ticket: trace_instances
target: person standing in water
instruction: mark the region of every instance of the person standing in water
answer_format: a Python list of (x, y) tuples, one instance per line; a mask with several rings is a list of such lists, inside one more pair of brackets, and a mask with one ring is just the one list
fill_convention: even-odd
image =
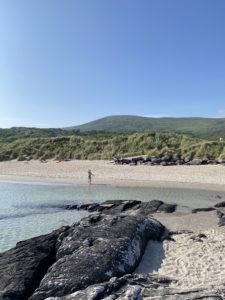
[(88, 171), (88, 180), (89, 184), (93, 183), (91, 182), (92, 180), (92, 176), (96, 176), (91, 172), (90, 168)]

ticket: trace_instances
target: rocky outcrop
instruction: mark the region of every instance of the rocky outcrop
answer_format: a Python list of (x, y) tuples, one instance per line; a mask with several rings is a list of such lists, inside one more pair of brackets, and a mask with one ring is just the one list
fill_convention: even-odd
[[(49, 234), (18, 243), (15, 248), (0, 254), (0, 300), (73, 300), (102, 300), (162, 299), (169, 300), (210, 299), (224, 299), (225, 292), (224, 287), (219, 287), (215, 290), (209, 290), (202, 288), (180, 290), (179, 288), (172, 288), (170, 284), (175, 283), (174, 279), (151, 274), (127, 275), (134, 272), (142, 257), (148, 240), (162, 240), (166, 237), (172, 241), (172, 234), (183, 234), (185, 231), (168, 232), (160, 222), (152, 218), (150, 214), (157, 212), (171, 212), (176, 209), (176, 205), (169, 205), (159, 200), (153, 200), (149, 202), (143, 202), (132, 200), (125, 200), (115, 201), (111, 200), (100, 203), (92, 203), (65, 207), (61, 207), (65, 209), (84, 209), (93, 213), (87, 217), (69, 227), (64, 227)], [(203, 242), (206, 237), (203, 233), (197, 235), (193, 233), (190, 238), (198, 243)], [(218, 206), (216, 210), (222, 226), (225, 222), (223, 207)]]
[(136, 200), (108, 200), (101, 203), (91, 203), (79, 204), (60, 205), (55, 205), (43, 206), (46, 207), (57, 208), (69, 210), (85, 210), (89, 212), (100, 212), (106, 214), (112, 214), (114, 215), (119, 213), (128, 212), (135, 212), (142, 215), (147, 215), (158, 212), (172, 213), (176, 210), (177, 206), (176, 204), (171, 204), (165, 203), (160, 200), (152, 200), (147, 202), (143, 202)]
[(115, 276), (121, 276), (134, 271), (141, 258), (145, 248), (148, 239), (159, 240), (163, 234), (164, 228), (159, 222), (151, 218), (139, 216), (121, 215), (114, 216), (110, 215), (94, 215), (84, 219), (74, 227), (71, 233), (57, 246), (56, 261), (48, 271), (30, 300), (41, 300), (53, 296), (63, 296), (85, 288), (92, 284), (105, 281)]
[(163, 166), (180, 165), (199, 165), (216, 164), (220, 164), (224, 165), (225, 161), (223, 160), (209, 159), (202, 159), (187, 157), (173, 156), (166, 155), (166, 156), (159, 157), (153, 156), (142, 156), (130, 158), (114, 158), (114, 162), (115, 164), (126, 165), (159, 165)]
[(126, 275), (120, 278), (112, 278), (108, 281), (100, 284), (92, 285), (87, 288), (62, 297), (50, 297), (45, 300), (100, 300), (102, 299), (107, 300), (143, 300), (141, 299), (152, 300), (160, 299), (167, 300), (195, 300), (199, 299), (212, 300), (224, 300), (225, 290), (224, 286), (219, 289), (206, 289), (202, 288), (188, 289), (182, 290), (169, 287), (171, 283), (176, 282), (173, 279), (166, 277), (150, 274), (134, 274), (132, 275)]
[[(155, 220), (148, 215), (149, 211), (156, 211), (164, 203), (155, 200), (151, 203), (145, 203), (142, 208), (140, 201), (106, 201), (100, 208), (100, 212), (93, 214), (70, 227), (64, 227), (49, 234), (18, 243), (15, 248), (0, 254), (0, 299), (9, 300), (28, 300), (26, 299), (38, 300), (70, 294), (94, 284), (103, 282), (108, 280), (112, 277), (119, 277), (133, 272), (140, 261), (146, 245), (149, 239), (158, 240), (163, 236), (164, 230), (164, 226), (159, 222)], [(101, 213), (102, 210), (108, 213)]]
[(3, 253), (0, 253), (0, 299), (9, 300), (25, 300), (30, 296), (39, 285), (41, 280), (46, 273), (48, 269), (56, 260), (56, 242), (68, 234), (69, 230), (69, 227), (64, 227), (49, 234), (23, 241), (18, 243), (15, 248), (9, 250)]

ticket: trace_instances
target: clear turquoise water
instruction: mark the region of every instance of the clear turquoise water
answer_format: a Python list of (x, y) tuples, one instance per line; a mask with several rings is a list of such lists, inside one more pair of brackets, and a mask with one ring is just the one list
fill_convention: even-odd
[(225, 200), (225, 193), (212, 191), (182, 189), (160, 188), (115, 187), (104, 185), (80, 186), (43, 183), (0, 181), (0, 252), (4, 251), (14, 246), (18, 241), (49, 232), (62, 226), (71, 224), (87, 214), (86, 212), (79, 211), (67, 211), (59, 209), (55, 209), (47, 207), (48, 205), (55, 204), (84, 203), (91, 202), (100, 202), (112, 199), (133, 199), (147, 201), (155, 199), (159, 199), (169, 203), (178, 203), (181, 209), (185, 209), (187, 206), (191, 208), (210, 206), (222, 200), (215, 197), (219, 194)]

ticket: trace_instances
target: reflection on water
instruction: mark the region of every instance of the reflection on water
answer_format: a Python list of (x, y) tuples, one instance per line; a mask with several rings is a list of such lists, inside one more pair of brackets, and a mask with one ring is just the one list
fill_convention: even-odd
[(154, 199), (158, 199), (170, 203), (178, 203), (181, 208), (189, 207), (193, 208), (210, 206), (219, 202), (217, 196), (220, 195), (222, 201), (225, 197), (225, 193), (221, 192), (198, 190), (185, 189), (163, 188), (129, 187), (115, 187), (104, 185), (90, 185), (77, 186), (61, 184), (41, 183), (23, 183), (0, 181), (0, 252), (13, 247), (18, 241), (49, 232), (64, 225), (70, 225), (75, 221), (86, 215), (86, 212), (78, 211), (66, 211), (54, 206), (62, 204), (78, 204), (90, 202), (102, 202), (106, 200), (123, 199), (149, 201)]

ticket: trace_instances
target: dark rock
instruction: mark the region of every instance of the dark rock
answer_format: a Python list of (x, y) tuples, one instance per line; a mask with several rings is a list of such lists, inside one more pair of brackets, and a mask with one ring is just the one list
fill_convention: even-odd
[(164, 202), (160, 200), (152, 200), (148, 202), (142, 202), (139, 210), (139, 213), (143, 215), (148, 215), (154, 213), (156, 213), (159, 207), (163, 204), (164, 204)]
[(219, 220), (218, 225), (221, 226), (225, 226), (225, 216), (223, 215)]
[(207, 236), (203, 233), (199, 233), (197, 236), (200, 238), (207, 238)]
[(137, 164), (139, 162), (143, 162), (144, 160), (145, 159), (141, 156), (139, 157), (135, 157), (131, 159), (131, 161)]
[(130, 164), (132, 162), (131, 159), (121, 158), (122, 159), (116, 158), (114, 158), (114, 163), (117, 164), (123, 165), (124, 164)]
[(193, 235), (189, 238), (197, 242), (203, 242), (203, 240), (201, 240), (207, 238), (207, 236), (205, 234), (201, 233), (200, 233), (196, 235)]
[(211, 160), (207, 160), (207, 164), (213, 165), (217, 164), (217, 161), (212, 159)]
[(218, 208), (225, 207), (225, 201), (215, 204), (215, 207)]
[(49, 234), (37, 237), (17, 243), (16, 247), (0, 254), (0, 299), (9, 300), (23, 300), (28, 299), (37, 287), (50, 266), (55, 262), (56, 257), (56, 253), (55, 249), (57, 240), (62, 235), (66, 236), (69, 232), (69, 227), (64, 227)]
[(195, 300), (199, 299), (206, 300), (220, 300), (224, 299), (225, 288), (221, 287), (220, 289), (212, 288), (209, 289), (200, 287), (193, 289), (187, 289), (183, 290), (178, 288), (171, 288), (170, 284), (177, 282), (173, 279), (168, 277), (151, 274), (134, 274), (132, 275), (126, 275), (120, 278), (111, 278), (109, 281), (98, 284), (92, 285), (83, 290), (80, 290), (64, 297), (51, 298), (51, 300), (104, 300), (130, 300), (145, 299), (151, 300), (155, 299), (170, 300)]
[(197, 208), (192, 210), (192, 213), (203, 212), (215, 211), (214, 210), (216, 209), (213, 207), (208, 207), (206, 208)]
[[(78, 209), (78, 205), (76, 204), (71, 204), (73, 205), (68, 205), (64, 206), (64, 209), (73, 210)], [(62, 207), (61, 206), (61, 208), (62, 208)]]
[(155, 164), (160, 164), (162, 161), (162, 159), (158, 157), (151, 157), (151, 162)]
[(151, 156), (147, 156), (145, 159), (145, 162), (151, 162)]
[(122, 164), (130, 164), (131, 162), (131, 160), (129, 159), (121, 159), (120, 162)]
[(159, 206), (158, 210), (159, 212), (172, 213), (176, 210), (177, 206), (177, 204), (169, 204), (163, 203), (163, 204)]
[(217, 215), (219, 219), (218, 225), (221, 226), (225, 226), (225, 211), (223, 210), (224, 211), (220, 210), (217, 210)]
[(167, 155), (165, 157), (164, 155), (161, 159), (163, 160), (161, 161), (168, 162), (173, 158), (171, 156)]
[(217, 216), (220, 218), (224, 216), (224, 212), (220, 211), (222, 210), (217, 210)]
[(136, 210), (142, 202), (138, 200), (107, 200), (99, 205), (98, 211), (104, 212), (106, 214), (115, 214), (123, 212), (129, 210)]
[(201, 164), (203, 165), (207, 165), (208, 163), (207, 162), (209, 161), (205, 160), (202, 160)]
[[(79, 207), (78, 208), (82, 210), (88, 210), (88, 208), (93, 204), (91, 203), (87, 203), (79, 205)], [(94, 205), (95, 205), (95, 204), (94, 203)]]
[(195, 232), (188, 230), (178, 230), (176, 231), (170, 231), (169, 234), (172, 235), (188, 234), (190, 234), (191, 232), (191, 234)]
[(186, 157), (183, 159), (185, 163), (189, 163), (187, 162), (191, 161), (191, 157)]
[(134, 200), (130, 200), (128, 201), (127, 201), (123, 204), (122, 211), (125, 211), (129, 209), (133, 208), (137, 205), (141, 204), (141, 201)]
[(60, 208), (69, 209), (73, 209), (77, 208), (78, 210), (81, 209), (86, 210), (90, 212), (101, 212), (105, 214), (116, 214), (121, 213), (125, 211), (127, 212), (138, 211), (139, 214), (147, 216), (148, 215), (156, 212), (160, 212), (173, 213), (176, 209), (177, 205), (175, 204), (165, 204), (163, 201), (159, 200), (152, 200), (148, 202), (142, 202), (138, 200), (108, 200), (104, 202), (99, 204), (100, 203), (92, 203), (77, 205), (72, 205), (60, 206)]
[(175, 163), (177, 165), (181, 165), (185, 164), (184, 160), (180, 159), (178, 160), (176, 160)]
[(190, 165), (201, 165), (202, 164), (202, 160), (200, 159), (194, 159), (190, 161), (187, 163)]
[(134, 271), (140, 260), (144, 251), (146, 244), (149, 239), (159, 240), (163, 234), (164, 228), (159, 222), (153, 219), (139, 216), (119, 215), (115, 216), (111, 215), (101, 215), (98, 221), (94, 223), (90, 221), (89, 217), (82, 220), (79, 225), (74, 227), (72, 231), (62, 242), (57, 250), (56, 261), (51, 267), (41, 282), (39, 287), (30, 299), (33, 300), (41, 300), (53, 296), (61, 296), (69, 294), (93, 284), (105, 281), (115, 276), (120, 276)]

